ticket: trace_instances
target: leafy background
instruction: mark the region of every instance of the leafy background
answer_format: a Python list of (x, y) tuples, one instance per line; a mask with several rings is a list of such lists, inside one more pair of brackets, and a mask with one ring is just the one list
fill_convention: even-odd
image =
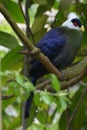
[[(44, 76), (45, 79), (51, 79), (51, 85), (53, 89), (56, 93), (51, 93), (47, 92), (44, 88), (44, 91), (37, 91), (32, 84), (30, 80), (30, 79), (25, 78), (23, 74), (23, 65), (24, 59), (23, 61), (24, 56), (18, 52), (23, 49), (22, 44), (15, 33), (13, 31), (10, 26), (1, 15), (0, 22), (0, 66), (1, 64), (0, 76), (1, 80), (0, 85), (2, 88), (2, 95), (13, 95), (13, 97), (2, 101), (2, 114), (3, 122), (2, 120), (3, 130), (15, 130), (20, 128), (20, 130), (22, 125), (21, 120), (21, 112), (22, 102), (27, 98), (29, 93), (34, 90), (34, 98), (32, 107), (31, 111), (31, 115), (29, 119), (27, 119), (27, 130), (64, 130), (66, 129), (68, 125), (69, 117), (73, 114), (74, 110), (76, 107), (83, 92), (85, 87), (81, 84), (80, 83), (76, 85), (72, 88), (68, 90), (61, 90), (61, 88), (60, 84), (55, 75), (51, 74)], [(68, 14), (69, 13), (73, 11), (77, 13), (79, 15), (82, 22), (85, 27), (84, 37), (82, 45), (80, 52), (81, 53), (82, 53), (84, 49), (86, 52), (87, 34), (87, 0), (52, 0), (29, 0), (29, 7), (30, 25), (33, 35), (35, 43), (37, 43), (46, 32), (51, 28), (58, 26), (62, 25), (61, 24), (66, 18)], [(84, 93), (84, 97), (77, 112), (76, 113), (72, 123), (71, 130), (86, 130), (87, 128), (87, 95), (85, 94)], [(0, 0), (0, 1), (6, 8), (11, 16), (14, 20), (20, 27), (23, 31), (25, 34), (25, 21), (23, 15), (19, 6), (18, 1), (14, 0)], [(84, 56), (77, 56), (76, 61), (80, 59), (84, 58)], [(25, 4), (25, 0), (21, 0), (23, 8), (24, 8)], [(87, 82), (87, 78), (86, 78), (82, 80), (86, 83)]]

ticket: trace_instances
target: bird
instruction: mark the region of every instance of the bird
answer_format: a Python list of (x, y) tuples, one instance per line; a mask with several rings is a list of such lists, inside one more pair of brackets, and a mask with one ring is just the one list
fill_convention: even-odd
[[(75, 58), (81, 46), (82, 41), (83, 37), (83, 33), (81, 33), (85, 31), (85, 29), (80, 20), (78, 16), (75, 12), (70, 12), (68, 16), (66, 21), (59, 27), (54, 28), (47, 32), (42, 38), (36, 45), (36, 47), (40, 49), (43, 54), (44, 52), (44, 56), (45, 54), (53, 64), (56, 67), (61, 71), (61, 70), (70, 65), (71, 65)], [(31, 66), (29, 71), (29, 75), (33, 84), (36, 85), (36, 81), (41, 77), (46, 74), (49, 73), (46, 69), (40, 62), (40, 61), (34, 58), (32, 58), (30, 62)], [(26, 102), (25, 107), (25, 118), (28, 118), (30, 115), (30, 111), (33, 98), (34, 93), (32, 92), (31, 92)]]

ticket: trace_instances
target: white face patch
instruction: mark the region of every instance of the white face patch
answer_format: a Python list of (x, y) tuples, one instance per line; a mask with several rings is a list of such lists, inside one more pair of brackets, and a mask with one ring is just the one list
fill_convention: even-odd
[(67, 27), (71, 29), (73, 29), (80, 30), (79, 26), (75, 26), (72, 22), (71, 20), (74, 19), (78, 18), (79, 20), (79, 17), (75, 14), (77, 13), (71, 12), (68, 16), (68, 20), (67, 20), (61, 25)]
[(71, 21), (68, 20), (66, 21), (61, 25), (67, 27), (71, 29), (73, 29), (80, 30), (79, 26), (75, 26)]

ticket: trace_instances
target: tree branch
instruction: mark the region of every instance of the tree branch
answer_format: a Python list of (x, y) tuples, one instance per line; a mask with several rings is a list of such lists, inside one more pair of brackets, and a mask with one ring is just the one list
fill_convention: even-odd
[[(66, 89), (70, 87), (72, 87), (81, 80), (87, 75), (87, 72), (83, 72), (83, 73), (76, 77), (68, 81), (64, 81), (60, 82), (60, 86), (62, 90)], [(36, 89), (43, 90), (44, 90), (44, 88), (51, 92), (52, 90), (53, 92), (53, 90), (50, 84), (51, 84), (51, 79), (45, 81), (44, 82), (39, 84), (40, 85), (35, 86), (38, 88)], [(49, 86), (49, 87), (48, 88), (48, 86)]]
[[(63, 71), (65, 74), (65, 78), (68, 79), (70, 80), (65, 81), (61, 81), (60, 83), (61, 89), (68, 89), (66, 88), (71, 87), (77, 83), (84, 78), (87, 74), (87, 57), (84, 58), (84, 59), (77, 64), (72, 67), (67, 69), (68, 70)], [(42, 83), (41, 83), (38, 85), (37, 86), (38, 89), (42, 89), (47, 88), (45, 87), (51, 83), (51, 80), (50, 79), (46, 81)], [(50, 89), (52, 89), (51, 87)]]
[(39, 60), (49, 72), (54, 73), (56, 75), (58, 75), (56, 76), (60, 79), (62, 79), (62, 76), (60, 72), (50, 61), (44, 54), (37, 50), (40, 50), (34, 46), (31, 42), (24, 34), (14, 21), (10, 16), (8, 12), (2, 4), (0, 2), (0, 11), (6, 19), (15, 32), (23, 43), (26, 45), (29, 51), (33, 51), (33, 56)]
[(87, 68), (87, 56), (77, 64), (69, 68), (68, 68), (62, 72), (65, 74), (64, 79), (68, 80), (80, 75), (81, 74), (85, 72), (86, 72)]
[(68, 87), (72, 87), (73, 86), (81, 80), (87, 75), (87, 71), (82, 73), (81, 74), (76, 77), (75, 77), (68, 81), (65, 81), (61, 82), (61, 85), (62, 89), (67, 89)]

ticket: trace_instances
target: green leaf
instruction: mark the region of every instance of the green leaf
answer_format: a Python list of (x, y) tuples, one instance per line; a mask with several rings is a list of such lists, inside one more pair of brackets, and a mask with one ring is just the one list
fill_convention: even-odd
[(0, 45), (1, 45), (10, 49), (12, 49), (18, 46), (18, 42), (16, 38), (12, 35), (8, 33), (0, 31)]
[(24, 19), (20, 8), (16, 2), (9, 0), (3, 0), (2, 2), (5, 7), (8, 11), (9, 13), (13, 18), (16, 22), (20, 23), (24, 23)]
[(15, 78), (17, 83), (21, 86), (23, 86), (24, 82), (24, 80), (22, 76), (21, 75), (17, 75), (16, 78)]
[(33, 25), (32, 26), (32, 32), (35, 33), (39, 31), (41, 31), (41, 30), (44, 26), (46, 22), (48, 16), (44, 15), (40, 16), (39, 16), (35, 18), (35, 21)]
[(41, 39), (46, 32), (46, 29), (43, 28), (42, 30), (35, 33), (34, 34), (34, 38), (36, 43)]
[(46, 122), (47, 120), (47, 112), (48, 111), (44, 110), (40, 112), (39, 112), (37, 116), (37, 118), (40, 122), (46, 124), (44, 123), (48, 123)]
[(35, 93), (34, 96), (34, 103), (37, 107), (40, 103), (40, 98), (39, 94)]
[(67, 108), (67, 104), (64, 97), (59, 97), (59, 101), (61, 105), (61, 111), (63, 111)]
[(10, 98), (8, 101), (8, 103), (5, 99), (4, 101), (3, 99), (2, 106), (3, 111), (9, 104), (13, 104), (15, 102), (16, 98), (14, 97), (15, 98)]
[(45, 11), (50, 10), (50, 7), (46, 5), (42, 5), (38, 7), (37, 12), (35, 16), (38, 17), (39, 16), (43, 16), (41, 15), (45, 13), (43, 12), (47, 12)]
[(39, 15), (41, 16), (37, 16), (35, 19), (35, 21), (32, 26), (32, 30), (35, 40), (35, 42), (38, 42), (43, 35), (45, 34), (46, 30), (44, 27), (45, 23), (46, 25), (46, 21), (48, 17), (49, 16), (43, 15)]
[(60, 85), (59, 81), (55, 75), (53, 74), (51, 74), (52, 83), (52, 87), (55, 91), (59, 91), (60, 89)]
[(35, 89), (34, 85), (30, 82), (27, 82), (25, 81), (24, 85), (23, 85), (26, 90), (28, 93), (34, 91)]
[(20, 117), (16, 117), (18, 118), (14, 118), (14, 121), (13, 119), (10, 125), (9, 124), (8, 130), (12, 130), (18, 128), (21, 124)]
[[(26, 130), (44, 130), (44, 125), (39, 123), (34, 123), (31, 125), (31, 129), (30, 127)], [(47, 129), (46, 128), (46, 130), (47, 130)]]
[(33, 0), (34, 2), (40, 5), (44, 5), (48, 3), (47, 0)]
[(46, 94), (47, 93), (43, 92), (42, 91), (40, 100), (44, 102), (45, 104), (49, 105), (54, 101), (54, 97), (51, 96)]
[(18, 70), (21, 66), (23, 63), (23, 55), (18, 53), (21, 49), (22, 51), (22, 47), (20, 46), (16, 47), (15, 49), (13, 49), (6, 54), (2, 59), (1, 63), (1, 67), (2, 71), (9, 70)]

